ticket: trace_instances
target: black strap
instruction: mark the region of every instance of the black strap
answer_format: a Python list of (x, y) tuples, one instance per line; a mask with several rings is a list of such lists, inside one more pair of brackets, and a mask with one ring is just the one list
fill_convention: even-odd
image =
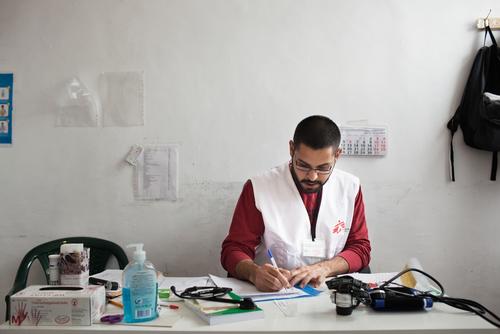
[(321, 207), (322, 195), (322, 188), (323, 190), (322, 186), (317, 196), (318, 196), (316, 200), (316, 208), (315, 208), (313, 213), (313, 217), (309, 218), (312, 220), (310, 221), (311, 227), (311, 234), (312, 240), (314, 243), (316, 236), (316, 232), (317, 218), (319, 213), (320, 205)]
[(453, 141), (453, 133), (452, 136), (450, 144), (450, 156), (451, 172), (451, 176), (452, 182), (455, 182), (455, 177), (454, 162), (454, 158)]
[(456, 117), (458, 110), (457, 111), (457, 112), (447, 124), (447, 126), (451, 133), (450, 146), (450, 162), (451, 176), (452, 182), (455, 182), (454, 158), (453, 141), (453, 137), (458, 128), (458, 123)]
[(496, 47), (497, 47), (497, 43), (495, 38), (492, 32), (490, 27), (488, 26), (486, 26), (485, 29), (485, 34), (484, 39), (483, 46), (485, 46), (487, 35), (489, 34), (491, 40), (493, 45)]
[[(496, 181), (497, 168), (498, 162), (498, 152), (492, 152), (492, 161), (490, 179), (492, 181)], [(498, 47), (494, 36), (489, 26), (485, 26), (485, 41), (486, 39), (486, 34), (489, 34), (491, 40), (494, 47)]]
[(493, 152), (492, 155), (492, 163), (490, 179), (492, 181), (496, 181), (496, 177), (498, 160), (498, 152)]

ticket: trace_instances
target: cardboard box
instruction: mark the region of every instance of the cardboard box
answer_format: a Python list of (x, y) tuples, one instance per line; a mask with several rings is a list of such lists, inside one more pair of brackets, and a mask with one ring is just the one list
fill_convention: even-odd
[(34, 285), (26, 288), (11, 296), (10, 301), (10, 317), (9, 321), (11, 325), (20, 326), (46, 326), (50, 325), (69, 326), (80, 326), (91, 325), (93, 321), (99, 320), (105, 310), (106, 305), (105, 290), (103, 286), (92, 285), (86, 286), (60, 286)]

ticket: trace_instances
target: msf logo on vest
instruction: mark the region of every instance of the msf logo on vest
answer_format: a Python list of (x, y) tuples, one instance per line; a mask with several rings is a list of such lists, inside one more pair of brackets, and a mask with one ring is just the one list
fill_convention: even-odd
[(346, 226), (345, 222), (339, 219), (337, 223), (334, 226), (332, 230), (333, 234), (339, 234), (344, 231), (345, 231), (346, 227)]

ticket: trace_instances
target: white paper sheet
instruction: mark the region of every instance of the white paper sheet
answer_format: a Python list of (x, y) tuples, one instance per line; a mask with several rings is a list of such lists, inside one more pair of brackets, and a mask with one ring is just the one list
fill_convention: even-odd
[(102, 272), (91, 276), (97, 278), (109, 281), (119, 282), (118, 283), (121, 288), (122, 284), (122, 276), (123, 270), (119, 269), (108, 269)]
[[(343, 275), (339, 275), (339, 277), (344, 276), (350, 276), (365, 283), (370, 284), (374, 284), (379, 285), (385, 282), (399, 273), (397, 272), (388, 272), (386, 273), (372, 273), (368, 274), (364, 273), (351, 273)], [(401, 284), (401, 282), (399, 278), (394, 281), (394, 282), (400, 284)]]
[[(171, 285), (175, 287), (177, 293), (179, 293), (190, 287), (197, 286), (215, 286), (211, 279), (207, 276), (195, 277), (180, 277), (162, 276), (159, 278), (158, 285), (159, 289), (170, 289)], [(183, 301), (183, 299), (178, 297), (171, 293), (169, 299), (168, 297), (168, 302), (159, 301), (159, 305), (168, 305), (169, 302)]]
[(294, 287), (287, 289), (283, 289), (277, 292), (262, 292), (258, 290), (253, 284), (234, 278), (224, 278), (213, 275), (209, 275), (210, 279), (214, 282), (216, 286), (223, 287), (227, 287), (232, 288), (235, 293), (241, 297), (251, 297), (254, 301), (258, 301), (275, 299), (294, 298), (302, 296), (308, 296), (308, 294), (301, 290)]
[(159, 283), (159, 288), (164, 289), (170, 289), (171, 286), (175, 286), (176, 291), (182, 291), (189, 287), (198, 286), (215, 286), (211, 279), (207, 276), (195, 277), (178, 277), (162, 276)]
[(154, 145), (152, 146), (144, 146), (144, 150), (139, 156), (137, 160), (137, 165), (135, 169), (135, 198), (138, 200), (169, 200), (173, 201), (177, 200), (178, 194), (177, 188), (178, 180), (178, 149), (176, 145)]
[[(207, 276), (193, 277), (178, 277), (164, 276), (162, 275), (158, 277), (158, 289), (168, 289), (172, 286), (175, 286), (177, 290), (181, 291), (189, 287), (196, 286), (215, 286), (211, 279)], [(122, 285), (122, 278), (123, 270), (119, 269), (108, 269), (102, 272), (91, 276), (92, 277), (103, 279), (105, 280), (118, 282), (121, 287)]]
[[(441, 292), (439, 288), (433, 284), (427, 277), (422, 274), (415, 271), (411, 271), (401, 276), (403, 284), (421, 291), (432, 291), (439, 294)], [(411, 268), (418, 269), (424, 271), (422, 266), (418, 259), (413, 257), (409, 259), (405, 265), (405, 269)], [(409, 275), (408, 277), (404, 277), (405, 275)]]

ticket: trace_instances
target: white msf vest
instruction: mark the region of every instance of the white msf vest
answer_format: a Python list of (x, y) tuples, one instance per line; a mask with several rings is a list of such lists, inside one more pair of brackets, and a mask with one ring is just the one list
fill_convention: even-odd
[(292, 177), (288, 163), (287, 163), (251, 179), (254, 192), (255, 204), (258, 210), (262, 213), (265, 229), (261, 244), (257, 247), (255, 262), (260, 265), (270, 262), (266, 251), (270, 248), (277, 263), (280, 268), (291, 269), (332, 258), (344, 248), (350, 230), (354, 208), (354, 202), (359, 190), (359, 178), (338, 169), (334, 169), (328, 181), (323, 187), (321, 203), (317, 218), (315, 243), (324, 240), (326, 247), (323, 257), (304, 256), (302, 247), (304, 241), (312, 241), (310, 220), (304, 204)]

